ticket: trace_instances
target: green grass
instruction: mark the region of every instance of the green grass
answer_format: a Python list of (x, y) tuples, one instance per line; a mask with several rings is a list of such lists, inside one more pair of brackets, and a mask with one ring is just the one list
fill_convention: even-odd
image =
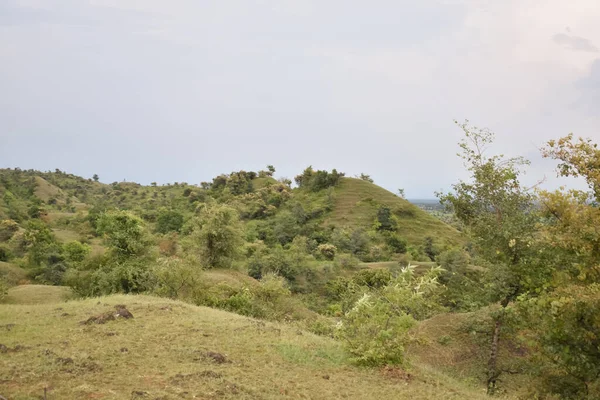
[[(359, 368), (349, 365), (340, 343), (332, 339), (314, 335), (289, 325), (264, 322), (213, 309), (193, 306), (185, 303), (146, 296), (115, 295), (107, 297), (53, 304), (25, 305), (0, 305), (1, 342), (8, 350), (0, 355), (0, 395), (13, 400), (39, 399), (47, 387), (48, 399), (230, 399), (270, 399), (293, 398), (316, 399), (485, 399), (481, 391), (424, 367), (414, 366), (410, 380), (374, 369)], [(124, 304), (133, 315), (133, 319), (125, 320), (120, 318), (102, 325), (83, 325), (79, 323), (90, 317), (113, 310), (116, 304)], [(218, 353), (226, 358), (220, 363), (209, 352)]]
[(372, 183), (354, 178), (343, 178), (335, 190), (335, 200), (333, 210), (324, 223), (338, 227), (363, 228), (368, 229), (373, 225), (379, 206), (384, 205), (390, 208), (399, 221), (397, 230), (398, 234), (407, 240), (409, 244), (421, 245), (427, 236), (431, 236), (439, 243), (456, 245), (462, 243), (464, 239), (459, 231), (425, 212), (416, 206), (386, 190)]
[(30, 285), (23, 285), (10, 288), (6, 297), (2, 301), (3, 304), (25, 304), (29, 305), (38, 304), (54, 304), (62, 302), (69, 298), (71, 293), (70, 288), (62, 286)]

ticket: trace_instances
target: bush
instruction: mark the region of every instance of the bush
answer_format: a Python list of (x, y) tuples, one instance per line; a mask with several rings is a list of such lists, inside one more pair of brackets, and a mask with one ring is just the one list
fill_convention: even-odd
[[(373, 366), (388, 364), (401, 364), (405, 363), (404, 350), (410, 339), (408, 332), (419, 320), (429, 317), (438, 309), (436, 296), (439, 289), (436, 279), (440, 272), (440, 268), (430, 270), (425, 276), (415, 277), (413, 268), (408, 267), (403, 270), (397, 278), (392, 280), (387, 284), (378, 288), (364, 288), (362, 297), (355, 302), (353, 307), (345, 313), (338, 327), (337, 336), (343, 340), (352, 356), (353, 361), (359, 364)], [(374, 278), (372, 284), (381, 286), (387, 277), (374, 275), (367, 274), (366, 278)], [(348, 283), (348, 288), (342, 297), (358, 292), (357, 288)]]
[(7, 262), (12, 256), (12, 252), (10, 248), (6, 245), (2, 244), (0, 244), (0, 261), (3, 262)]
[(334, 260), (337, 249), (334, 245), (330, 244), (319, 244), (317, 248), (318, 253), (325, 259), (328, 260)]
[(175, 210), (161, 209), (158, 214), (156, 220), (156, 232), (164, 234), (171, 232), (180, 232), (183, 226), (184, 222), (184, 216), (179, 212)]
[(344, 173), (340, 173), (334, 168), (331, 173), (324, 170), (318, 170), (316, 171), (310, 166), (304, 170), (302, 174), (295, 177), (295, 180), (299, 187), (308, 189), (315, 192), (331, 187), (337, 186), (344, 175)]
[(19, 226), (15, 221), (11, 220), (3, 220), (1, 221), (0, 222), (0, 242), (7, 241), (11, 239), (14, 234), (18, 231), (19, 227)]
[(234, 259), (236, 259), (243, 243), (243, 229), (237, 211), (229, 206), (222, 205), (205, 208), (201, 213), (200, 217), (195, 221), (196, 227), (192, 234), (192, 238), (199, 250), (200, 256), (206, 267), (213, 268), (227, 268), (231, 266)]
[(411, 316), (404, 313), (398, 314), (390, 312), (389, 306), (382, 302), (374, 299), (366, 293), (356, 304), (353, 309), (346, 313), (342, 322), (338, 325), (336, 336), (344, 341), (347, 349), (352, 357), (352, 361), (360, 365), (375, 366), (390, 364), (402, 365), (405, 361), (405, 348), (410, 341), (408, 331), (417, 323)]
[(385, 235), (385, 240), (387, 245), (394, 253), (405, 254), (407, 251), (407, 241), (401, 238), (396, 234), (391, 232)]

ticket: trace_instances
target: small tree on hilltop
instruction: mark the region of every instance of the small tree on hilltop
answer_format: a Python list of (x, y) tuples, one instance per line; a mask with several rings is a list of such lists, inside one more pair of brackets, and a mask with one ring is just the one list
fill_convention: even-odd
[(93, 175), (93, 180), (96, 182), (100, 181), (99, 180), (99, 176), (96, 174)]

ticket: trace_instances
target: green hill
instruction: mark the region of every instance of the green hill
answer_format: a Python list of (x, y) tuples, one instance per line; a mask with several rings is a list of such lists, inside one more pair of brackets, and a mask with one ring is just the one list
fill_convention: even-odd
[[(0, 305), (0, 324), (3, 330), (0, 357), (0, 395), (10, 399), (26, 399), (41, 398), (46, 388), (48, 399), (112, 398), (117, 399), (270, 399), (293, 398), (328, 399), (483, 399), (481, 392), (417, 364), (410, 373), (391, 368), (379, 370), (354, 367), (349, 364), (339, 342), (328, 338), (317, 336), (289, 325), (264, 322), (221, 311), (155, 297), (118, 295), (79, 301), (33, 305)], [(124, 305), (134, 317), (101, 320), (101, 324), (90, 322), (90, 317), (116, 314), (115, 305)]]
[(334, 205), (331, 213), (326, 219), (326, 223), (339, 227), (344, 227), (368, 229), (374, 224), (379, 206), (388, 206), (398, 221), (397, 233), (403, 237), (411, 244), (421, 244), (425, 238), (429, 236), (443, 243), (456, 245), (462, 243), (464, 239), (459, 231), (432, 216), (406, 200), (397, 196), (383, 188), (367, 181), (354, 178), (342, 178), (340, 183), (335, 189)]

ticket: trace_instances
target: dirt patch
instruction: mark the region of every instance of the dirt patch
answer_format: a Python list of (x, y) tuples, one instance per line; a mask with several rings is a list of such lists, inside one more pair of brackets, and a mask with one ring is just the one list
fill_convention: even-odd
[(190, 381), (194, 381), (200, 379), (218, 379), (223, 377), (223, 374), (210, 370), (205, 370), (205, 371), (189, 374), (178, 374), (170, 378), (171, 383), (175, 385), (180, 386)]
[(58, 364), (65, 365), (73, 364), (74, 362), (72, 358), (65, 358), (59, 357), (55, 360)]
[(22, 345), (16, 345), (15, 347), (11, 348), (5, 345), (1, 344), (0, 345), (0, 353), (13, 353), (21, 351), (27, 349), (27, 347)]
[(398, 367), (389, 366), (385, 366), (380, 369), (381, 374), (385, 377), (390, 379), (397, 380), (401, 380), (407, 382), (413, 381), (413, 375), (402, 369)]
[(126, 306), (122, 305), (115, 305), (116, 312), (110, 311), (91, 317), (84, 321), (79, 322), (81, 325), (100, 324), (104, 324), (107, 322), (116, 320), (117, 318), (121, 318), (128, 319), (133, 318), (133, 315), (127, 310)]
[(225, 355), (224, 355), (220, 353), (211, 351), (207, 351), (204, 355), (205, 358), (209, 359), (218, 364), (228, 363), (230, 362)]

